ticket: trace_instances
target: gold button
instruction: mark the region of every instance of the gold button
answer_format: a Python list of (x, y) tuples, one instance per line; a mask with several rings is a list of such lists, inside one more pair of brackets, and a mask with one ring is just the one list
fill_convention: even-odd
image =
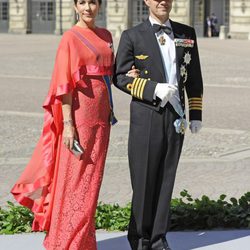
[(127, 88), (130, 92), (132, 88), (132, 84), (130, 83), (128, 85), (127, 83)]
[(148, 80), (151, 80), (151, 78), (148, 78)]
[(147, 74), (148, 74), (148, 71), (146, 69), (144, 73)]

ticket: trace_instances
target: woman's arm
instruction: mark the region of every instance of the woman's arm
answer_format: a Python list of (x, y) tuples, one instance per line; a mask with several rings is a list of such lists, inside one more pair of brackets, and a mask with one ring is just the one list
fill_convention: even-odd
[(75, 132), (75, 128), (72, 117), (72, 93), (70, 93), (62, 96), (62, 105), (63, 121), (64, 125), (63, 134), (63, 141), (65, 145), (68, 149), (72, 149), (73, 145), (73, 141), (75, 136), (76, 136)]

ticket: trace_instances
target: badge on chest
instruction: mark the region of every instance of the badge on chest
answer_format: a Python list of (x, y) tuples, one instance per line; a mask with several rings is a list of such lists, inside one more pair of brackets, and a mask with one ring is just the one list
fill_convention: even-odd
[(162, 46), (165, 45), (166, 41), (166, 40), (163, 35), (161, 36), (160, 36), (158, 40), (161, 46), (162, 44)]

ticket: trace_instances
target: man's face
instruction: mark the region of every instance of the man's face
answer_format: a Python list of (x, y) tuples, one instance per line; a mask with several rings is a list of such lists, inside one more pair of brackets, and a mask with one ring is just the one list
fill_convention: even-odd
[(149, 7), (149, 9), (151, 16), (155, 17), (159, 19), (168, 19), (169, 15), (170, 12), (172, 8), (172, 4), (173, 0), (164, 0), (166, 1), (158, 0), (144, 0), (145, 4)]

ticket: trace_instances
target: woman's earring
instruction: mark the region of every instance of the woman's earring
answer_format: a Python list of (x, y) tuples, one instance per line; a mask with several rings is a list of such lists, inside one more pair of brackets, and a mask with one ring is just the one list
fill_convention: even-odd
[(76, 20), (79, 21), (79, 17), (80, 19), (79, 14), (79, 13), (76, 12)]

